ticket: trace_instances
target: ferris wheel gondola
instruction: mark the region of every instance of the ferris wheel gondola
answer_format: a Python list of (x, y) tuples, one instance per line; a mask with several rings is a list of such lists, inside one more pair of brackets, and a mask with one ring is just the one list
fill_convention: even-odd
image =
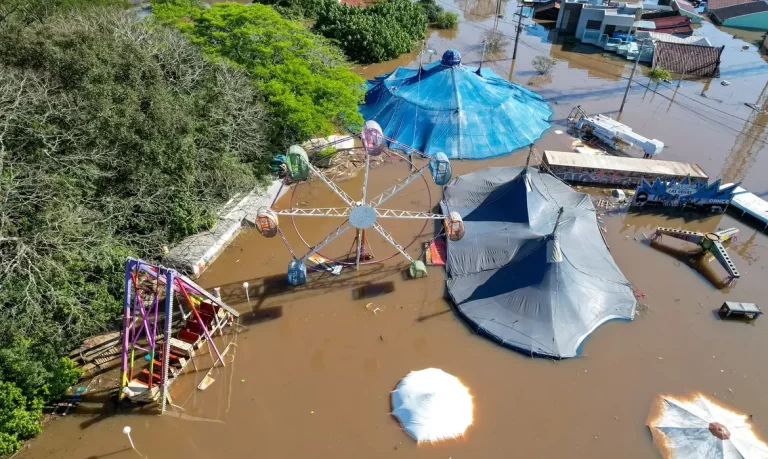
[[(372, 230), (378, 233), (404, 257), (410, 262), (409, 273), (411, 277), (426, 277), (426, 269), (423, 262), (413, 259), (399, 243), (378, 223), (378, 219), (441, 220), (447, 237), (455, 242), (464, 236), (464, 224), (458, 212), (450, 212), (446, 215), (437, 213), (388, 209), (380, 207), (428, 170), (435, 184), (443, 186), (449, 183), (453, 171), (446, 154), (439, 153), (432, 157), (384, 136), (380, 126), (374, 121), (366, 121), (359, 136), (366, 151), (365, 168), (360, 200), (355, 200), (313, 165), (306, 151), (298, 145), (291, 146), (286, 153), (287, 178), (299, 182), (307, 180), (312, 173), (329, 187), (348, 206), (336, 208), (295, 208), (281, 210), (265, 207), (258, 210), (256, 221), (260, 234), (271, 238), (279, 233), (293, 257), (288, 266), (288, 282), (293, 285), (306, 284), (307, 276), (306, 261), (318, 256), (321, 249), (352, 228), (357, 233), (353, 243), (356, 247), (354, 267), (358, 268), (368, 255), (365, 248), (366, 232)], [(427, 165), (413, 172), (404, 180), (371, 199), (367, 195), (368, 181), (371, 157), (379, 155), (385, 151), (387, 141), (418, 155), (429, 158)], [(297, 256), (281, 232), (278, 219), (281, 215), (295, 217), (337, 217), (345, 220), (321, 241), (313, 246), (308, 245), (308, 252), (302, 256)], [(346, 137), (332, 143), (345, 142), (353, 137)], [(328, 146), (312, 149), (312, 153)]]

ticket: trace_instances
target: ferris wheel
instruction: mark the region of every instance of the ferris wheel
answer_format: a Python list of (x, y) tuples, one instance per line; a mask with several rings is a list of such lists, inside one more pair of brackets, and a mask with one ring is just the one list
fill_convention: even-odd
[[(448, 157), (443, 153), (438, 153), (424, 166), (411, 173), (406, 179), (371, 199), (367, 192), (370, 163), (370, 158), (382, 154), (385, 149), (385, 141), (395, 144), (416, 154), (429, 157), (423, 153), (384, 136), (381, 127), (374, 121), (366, 121), (359, 137), (366, 152), (364, 175), (360, 199), (354, 199), (350, 196), (312, 164), (307, 153), (302, 147), (295, 145), (289, 148), (286, 155), (287, 176), (285, 184), (289, 179), (298, 182), (306, 181), (312, 173), (326, 185), (345, 203), (347, 207), (321, 208), (293, 208), (286, 210), (277, 210), (270, 207), (263, 207), (258, 210), (256, 221), (258, 229), (263, 236), (270, 238), (279, 234), (292, 256), (288, 269), (288, 282), (293, 285), (306, 284), (307, 260), (313, 260), (325, 246), (350, 230), (354, 230), (355, 261), (353, 265), (357, 270), (372, 255), (366, 248), (368, 231), (373, 230), (397, 250), (395, 255), (400, 254), (410, 262), (409, 276), (414, 277), (426, 277), (426, 269), (422, 261), (413, 259), (406, 251), (379, 223), (378, 219), (429, 220), (442, 220), (447, 238), (460, 240), (464, 234), (464, 224), (458, 212), (450, 212), (446, 215), (428, 212), (389, 209), (381, 206), (429, 169), (434, 183), (440, 186), (446, 185), (451, 180), (452, 170)], [(279, 216), (304, 217), (335, 217), (342, 219), (342, 223), (317, 244), (308, 247), (307, 253), (299, 257), (288, 243), (279, 226)], [(352, 135), (309, 151), (313, 152), (352, 139)]]

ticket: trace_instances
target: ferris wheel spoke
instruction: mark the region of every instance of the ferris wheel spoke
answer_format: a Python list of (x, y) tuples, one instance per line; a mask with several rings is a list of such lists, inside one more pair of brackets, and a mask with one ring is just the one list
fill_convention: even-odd
[(370, 159), (370, 155), (366, 154), (365, 168), (363, 185), (362, 186), (362, 204), (365, 205), (366, 203), (367, 191), (367, 187), (369, 172)]
[(342, 224), (333, 231), (322, 241), (316, 245), (312, 247), (308, 253), (303, 256), (300, 260), (303, 262), (304, 261), (319, 251), (328, 244), (351, 228), (348, 220), (345, 220)]
[(444, 219), (445, 215), (427, 212), (409, 211), (390, 209), (384, 209), (376, 208), (377, 218), (391, 218), (414, 219)]
[(396, 185), (385, 191), (370, 201), (370, 205), (373, 207), (378, 207), (398, 193), (414, 180), (422, 175), (425, 170), (429, 167), (429, 163), (420, 169), (414, 172), (402, 182)]
[(357, 239), (356, 237), (357, 244), (356, 259), (355, 263), (356, 269), (359, 269), (362, 247), (362, 229), (358, 229), (357, 232)]
[(382, 226), (377, 223), (374, 223), (374, 228), (393, 246), (410, 262), (413, 262), (413, 259), (406, 253), (404, 248), (397, 243), (394, 239)]
[(283, 210), (272, 210), (273, 213), (277, 215), (296, 216), (305, 216), (328, 217), (348, 217), (352, 208), (346, 207), (341, 208), (311, 208), (313, 209), (298, 208)]
[(329, 179), (319, 170), (310, 163), (307, 163), (307, 165), (312, 172), (316, 175), (328, 186), (349, 206), (354, 206), (355, 204), (354, 200), (350, 196), (334, 183)]

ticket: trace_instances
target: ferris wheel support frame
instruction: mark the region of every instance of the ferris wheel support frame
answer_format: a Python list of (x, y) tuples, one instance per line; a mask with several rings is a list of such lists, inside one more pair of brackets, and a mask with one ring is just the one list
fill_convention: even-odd
[[(356, 201), (311, 163), (306, 151), (297, 145), (288, 149), (287, 162), (290, 176), (305, 181), (309, 173), (313, 174), (329, 187), (348, 207), (321, 208), (277, 210), (266, 208), (260, 209), (257, 218), (259, 230), (267, 237), (272, 237), (279, 232), (293, 259), (289, 266), (289, 282), (298, 284), (306, 282), (306, 269), (304, 262), (351, 228), (356, 228), (356, 243), (355, 268), (359, 269), (366, 242), (366, 231), (372, 228), (397, 250), (393, 256), (400, 254), (411, 263), (410, 273), (412, 277), (426, 276), (426, 269), (421, 261), (414, 260), (398, 242), (376, 221), (381, 218), (394, 219), (443, 220), (450, 239), (457, 240), (464, 235), (463, 223), (457, 212), (450, 212), (446, 215), (429, 212), (412, 211), (380, 208), (380, 206), (395, 196), (416, 179), (423, 176), (424, 171), (429, 167), (436, 185), (445, 185), (450, 180), (451, 174), (450, 164), (446, 155), (439, 153), (432, 157), (384, 136), (378, 123), (367, 121), (360, 136), (366, 151), (361, 201)], [(369, 200), (367, 190), (370, 171), (370, 157), (381, 154), (385, 140), (430, 159), (428, 164), (413, 172), (404, 180)], [(278, 215), (294, 217), (298, 216), (319, 217), (338, 217), (345, 218), (344, 222), (317, 244), (311, 246), (300, 236), (309, 249), (303, 257), (297, 257), (280, 230), (278, 224)], [(311, 149), (310, 153), (348, 140), (353, 137), (345, 137), (329, 144)], [(457, 225), (461, 226), (461, 231), (454, 231)]]

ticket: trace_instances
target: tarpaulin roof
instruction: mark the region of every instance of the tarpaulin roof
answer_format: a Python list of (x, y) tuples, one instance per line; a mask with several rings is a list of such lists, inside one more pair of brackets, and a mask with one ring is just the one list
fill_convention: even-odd
[(488, 68), (482, 68), (479, 75), (477, 68), (462, 65), (459, 51), (447, 50), (441, 61), (429, 64), (420, 69), (402, 67), (369, 81), (364, 104), (358, 107), (365, 120), (376, 120), (381, 126), (385, 136), (430, 155), (443, 151), (449, 158), (480, 159), (509, 153), (535, 142), (550, 125), (548, 121), (552, 113), (545, 100), (535, 93), (501, 78)]
[(463, 217), (466, 235), (459, 241), (448, 241), (447, 265), (448, 291), (460, 314), (477, 330), (504, 345), (528, 354), (559, 358), (574, 357), (582, 341), (599, 325), (611, 319), (633, 319), (636, 301), (632, 288), (611, 257), (597, 225), (595, 209), (588, 194), (577, 192), (554, 177), (535, 168), (513, 167), (495, 167), (460, 176), (447, 186), (441, 206), (443, 212), (456, 211)]

